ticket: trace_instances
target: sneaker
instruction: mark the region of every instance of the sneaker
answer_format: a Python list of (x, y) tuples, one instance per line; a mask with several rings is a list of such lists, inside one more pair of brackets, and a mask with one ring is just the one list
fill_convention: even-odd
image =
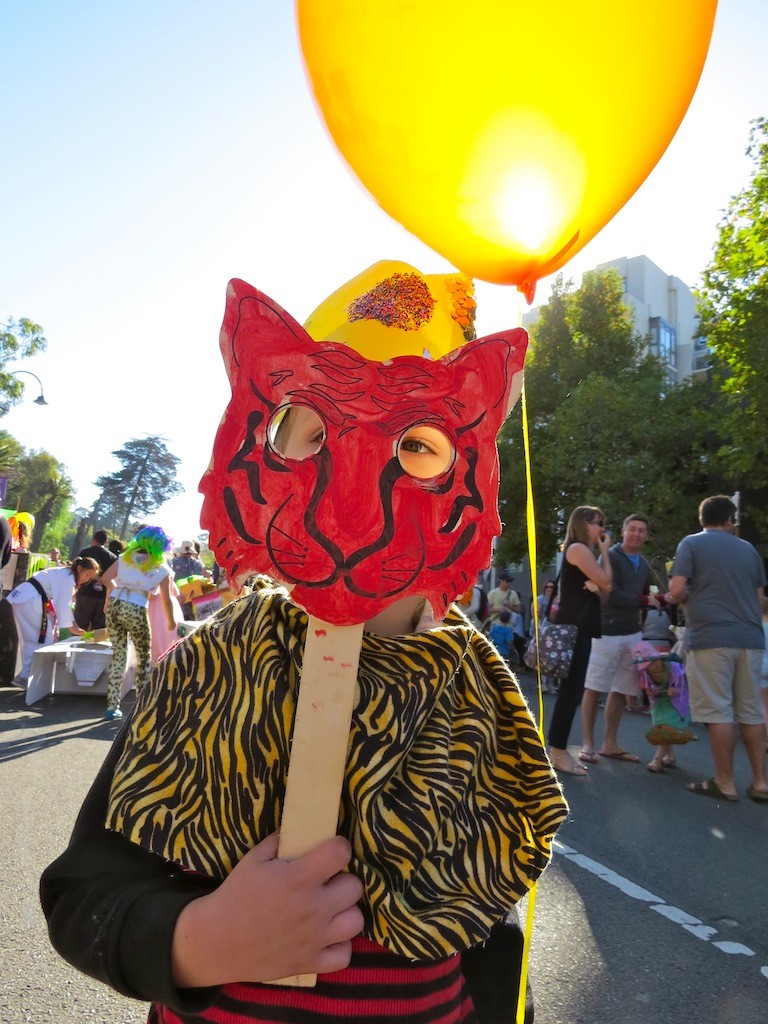
[(121, 719), (123, 716), (123, 712), (118, 708), (114, 709), (108, 709), (104, 717), (108, 720), (112, 720)]

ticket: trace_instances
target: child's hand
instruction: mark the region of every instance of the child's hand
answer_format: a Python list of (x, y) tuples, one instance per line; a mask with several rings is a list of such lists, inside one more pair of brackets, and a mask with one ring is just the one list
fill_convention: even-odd
[(238, 981), (267, 982), (298, 974), (334, 972), (348, 966), (351, 955), (351, 939), (362, 931), (363, 917), (357, 904), (364, 890), (358, 877), (340, 873), (350, 860), (349, 843), (339, 835), (324, 842), (294, 861), (277, 860), (277, 837), (274, 833), (249, 852), (215, 891), (188, 904), (177, 920), (172, 951), (174, 980), (179, 987), (200, 987)]

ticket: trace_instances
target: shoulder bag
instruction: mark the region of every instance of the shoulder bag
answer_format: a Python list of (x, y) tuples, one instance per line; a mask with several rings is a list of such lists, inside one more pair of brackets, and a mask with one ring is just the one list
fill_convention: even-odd
[(526, 666), (534, 670), (539, 669), (541, 674), (555, 678), (566, 678), (569, 673), (578, 629), (576, 625), (551, 623), (549, 619), (549, 615), (560, 577), (558, 572), (553, 591), (548, 602), (543, 621), (539, 622), (538, 635), (533, 636), (525, 652), (524, 659)]

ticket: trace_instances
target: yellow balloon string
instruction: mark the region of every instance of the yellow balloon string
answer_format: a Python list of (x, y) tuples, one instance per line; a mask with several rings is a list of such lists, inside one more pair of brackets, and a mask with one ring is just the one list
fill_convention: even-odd
[[(528, 416), (525, 384), (521, 396), (522, 421), (527, 490), (526, 509), (527, 531), (531, 586), (533, 596), (532, 607), (534, 622), (534, 636), (538, 638), (539, 633), (537, 567), (537, 549), (536, 544), (534, 499), (532, 483)], [(524, 940), (516, 1018), (518, 1024), (524, 1024), (526, 1001), (526, 987), (528, 971), (528, 960), (532, 935), (537, 887), (535, 883), (529, 891), (527, 911), (524, 934)], [(545, 742), (543, 727), (544, 714), (541, 673), (537, 662), (538, 724), (538, 733), (543, 746)]]

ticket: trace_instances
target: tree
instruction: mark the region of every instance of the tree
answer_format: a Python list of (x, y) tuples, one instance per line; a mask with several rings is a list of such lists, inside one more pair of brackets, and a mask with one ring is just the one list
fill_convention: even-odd
[(49, 524), (67, 510), (74, 496), (74, 487), (63, 466), (50, 453), (42, 451), (30, 451), (19, 458), (9, 480), (7, 506), (31, 513), (36, 518), (32, 539), (32, 551), (44, 550), (45, 534)]
[[(706, 388), (691, 384), (666, 387), (662, 364), (646, 351), (646, 340), (635, 333), (631, 311), (622, 304), (622, 281), (615, 271), (587, 273), (579, 290), (558, 277), (550, 301), (531, 330), (531, 344), (525, 370), (538, 560), (541, 566), (549, 564), (562, 540), (570, 511), (579, 504), (593, 504), (603, 508), (616, 535), (624, 517), (631, 512), (645, 512), (651, 520), (656, 549), (663, 558), (670, 558), (680, 537), (690, 530), (692, 497), (706, 494), (710, 434), (709, 395)], [(522, 406), (519, 402), (500, 434), (501, 485), (500, 500), (504, 531), (496, 552), (497, 563), (519, 562), (527, 551)]]
[(30, 358), (46, 349), (47, 341), (42, 332), (42, 327), (30, 320), (23, 317), (17, 321), (10, 318), (0, 325), (0, 416), (6, 415), (12, 406), (18, 404), (24, 394), (24, 382), (5, 369), (8, 363), (21, 358)]
[(132, 439), (112, 454), (122, 462), (122, 468), (114, 473), (99, 477), (95, 483), (101, 492), (91, 513), (94, 522), (111, 522), (111, 531), (121, 538), (125, 537), (131, 517), (142, 519), (152, 513), (170, 498), (183, 492), (183, 487), (176, 481), (176, 474), (180, 459), (170, 453), (163, 439), (157, 435), (140, 439)]
[(0, 475), (5, 476), (10, 476), (14, 470), (18, 463), (20, 458), (24, 455), (24, 448), (11, 434), (4, 430), (0, 430)]
[(701, 331), (714, 352), (713, 383), (723, 396), (718, 408), (725, 439), (718, 452), (721, 472), (729, 490), (737, 490), (745, 483), (752, 487), (768, 486), (768, 468), (764, 458), (768, 445), (768, 392), (764, 384), (768, 376), (768, 119), (760, 118), (752, 122), (747, 155), (753, 160), (754, 166), (748, 185), (732, 198), (718, 228), (718, 237), (699, 292)]

